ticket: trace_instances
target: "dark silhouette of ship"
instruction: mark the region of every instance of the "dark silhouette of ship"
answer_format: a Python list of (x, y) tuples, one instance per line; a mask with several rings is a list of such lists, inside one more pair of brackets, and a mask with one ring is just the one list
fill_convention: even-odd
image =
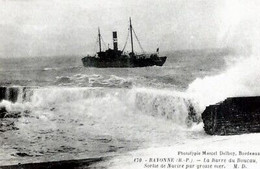
[[(82, 59), (83, 65), (86, 67), (96, 67), (100, 68), (113, 67), (141, 67), (154, 66), (154, 65), (158, 66), (162, 66), (165, 62), (167, 57), (166, 56), (162, 57), (159, 57), (159, 49), (158, 47), (156, 53), (150, 54), (145, 54), (145, 53), (135, 33), (131, 23), (131, 17), (130, 20), (130, 25), (129, 29), (131, 41), (131, 52), (129, 53), (124, 52), (126, 45), (126, 43), (123, 49), (124, 50), (118, 50), (117, 35), (117, 31), (113, 32), (113, 49), (108, 48), (106, 51), (102, 51), (101, 44), (101, 38), (100, 29), (98, 29), (98, 33), (99, 51), (96, 55), (92, 56), (87, 56), (83, 58)], [(142, 54), (137, 54), (134, 52), (133, 37), (133, 32), (143, 52)], [(129, 34), (128, 33), (127, 40), (129, 36)]]

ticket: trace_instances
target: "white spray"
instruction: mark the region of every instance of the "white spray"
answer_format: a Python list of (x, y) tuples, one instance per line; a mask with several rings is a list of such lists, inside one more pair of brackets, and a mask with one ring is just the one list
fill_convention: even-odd
[[(223, 32), (220, 36), (220, 43), (222, 42), (224, 46), (228, 46), (237, 50), (237, 56), (236, 54), (232, 60), (236, 62), (228, 65), (230, 66), (222, 73), (214, 76), (207, 76), (203, 78), (198, 78), (189, 85), (187, 92), (200, 103), (200, 110), (203, 111), (207, 105), (213, 104), (222, 101), (228, 97), (245, 96), (253, 96), (260, 95), (260, 59), (259, 50), (260, 32), (259, 34), (260, 27), (258, 7), (259, 7), (259, 2), (255, 1), (250, 2), (241, 0), (239, 1), (227, 1), (226, 8), (223, 12), (222, 28)], [(228, 34), (228, 37), (223, 35)]]

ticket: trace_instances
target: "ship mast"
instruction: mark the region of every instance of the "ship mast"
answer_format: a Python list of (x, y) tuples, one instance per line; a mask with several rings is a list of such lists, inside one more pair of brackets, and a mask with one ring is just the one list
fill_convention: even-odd
[(134, 55), (133, 41), (132, 29), (131, 18), (130, 16), (130, 33), (131, 41), (131, 45), (132, 55)]
[(102, 51), (101, 44), (101, 39), (100, 28), (98, 26), (98, 33), (99, 47), (99, 51), (101, 52)]

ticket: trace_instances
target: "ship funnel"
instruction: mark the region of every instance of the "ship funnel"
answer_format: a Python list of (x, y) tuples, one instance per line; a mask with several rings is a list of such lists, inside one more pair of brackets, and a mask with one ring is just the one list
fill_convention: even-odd
[(118, 44), (117, 37), (117, 33), (115, 30), (113, 33), (113, 40), (114, 50), (117, 51), (118, 49)]

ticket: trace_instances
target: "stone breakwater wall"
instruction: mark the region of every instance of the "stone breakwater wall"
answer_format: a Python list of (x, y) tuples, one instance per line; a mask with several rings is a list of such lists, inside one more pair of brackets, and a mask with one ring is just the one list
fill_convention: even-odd
[(214, 135), (231, 135), (247, 133), (260, 132), (260, 96), (255, 96), (253, 97), (238, 97), (228, 98), (224, 101), (207, 107), (202, 114), (202, 118), (204, 125), (204, 129), (207, 134)]

